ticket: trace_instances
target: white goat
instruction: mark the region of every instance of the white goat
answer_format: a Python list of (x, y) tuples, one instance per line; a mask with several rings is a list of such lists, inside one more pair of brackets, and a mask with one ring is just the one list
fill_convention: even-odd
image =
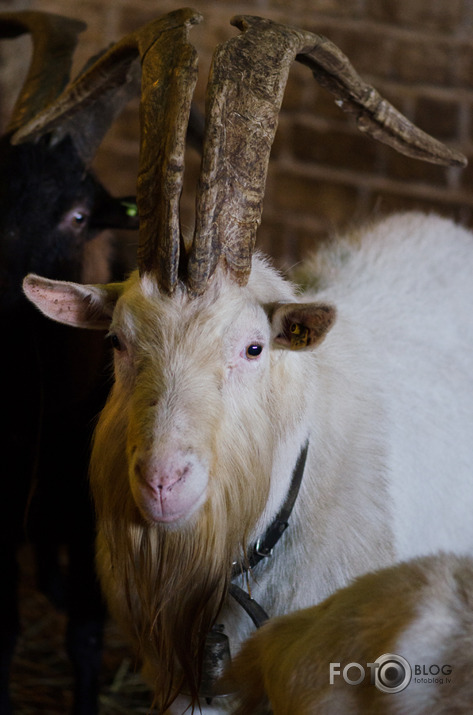
[(244, 715), (268, 712), (268, 707), (276, 715), (470, 715), (473, 703), (472, 663), (473, 619), (473, 562), (470, 558), (441, 554), (411, 561), (360, 577), (354, 584), (339, 591), (317, 606), (299, 611), (269, 621), (248, 640), (232, 664), (228, 687), (239, 690), (240, 702), (233, 715)]
[[(241, 559), (249, 544), (266, 530), (289, 489), (293, 466), (306, 439), (310, 443), (304, 476), (288, 529), (272, 558), (256, 566), (252, 595), (273, 616), (316, 604), (358, 574), (436, 550), (472, 551), (473, 453), (472, 313), (473, 234), (441, 218), (409, 214), (394, 216), (333, 245), (335, 249), (304, 269), (304, 282), (320, 282), (322, 290), (300, 295), (258, 255), (246, 287), (236, 286), (219, 267), (202, 298), (190, 299), (182, 287), (171, 297), (162, 294), (151, 276), (134, 274), (124, 285), (84, 286), (29, 277), (24, 284), (28, 297), (50, 317), (76, 326), (109, 327), (116, 350), (114, 388), (98, 424), (92, 461), (92, 485), (99, 518), (99, 567), (104, 588), (116, 616), (141, 643), (149, 671), (155, 674), (195, 648), (195, 627), (208, 628), (220, 611), (233, 560)], [(233, 648), (250, 633), (247, 616), (225, 608), (219, 616), (225, 623)], [(303, 350), (289, 350), (293, 322), (309, 327), (309, 345)]]
[(197, 195), (195, 235), (190, 246), (181, 241), (179, 218), (186, 127), (195, 79), (195, 51), (187, 42), (187, 27), (197, 19), (190, 9), (168, 15), (158, 39), (145, 51), (142, 78), (142, 140), (137, 201), (140, 215), (139, 270), (122, 285), (84, 286), (30, 276), (24, 283), (26, 295), (48, 316), (71, 325), (109, 330), (115, 350), (115, 384), (97, 427), (91, 465), (91, 480), (98, 517), (98, 562), (102, 584), (113, 612), (136, 644), (152, 683), (161, 713), (185, 690), (198, 702), (206, 636), (218, 617), (225, 624), (234, 652), (250, 632), (249, 618), (226, 599), (232, 577), (254, 561), (254, 542), (264, 554), (282, 525), (273, 518), (282, 511), (286, 522), (308, 443), (304, 474), (289, 526), (272, 558), (254, 565), (250, 581), (253, 595), (271, 617), (313, 605), (364, 572), (439, 549), (469, 551), (473, 548), (473, 482), (470, 478), (473, 453), (472, 318), (473, 240), (471, 234), (447, 221), (416, 215), (397, 216), (357, 233), (306, 268), (301, 281), (319, 286), (301, 295), (259, 256), (250, 261), (260, 216), (269, 153), (289, 65), (297, 57), (356, 114), (363, 129), (410, 154), (446, 163), (463, 163), (461, 158), (414, 128), (358, 77), (344, 56), (326, 39), (255, 17), (234, 20), (243, 32), (216, 49), (209, 82), (203, 160)]

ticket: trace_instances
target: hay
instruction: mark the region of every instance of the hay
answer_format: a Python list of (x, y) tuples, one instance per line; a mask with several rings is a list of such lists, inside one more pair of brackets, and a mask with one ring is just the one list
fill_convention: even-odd
[[(46, 598), (36, 588), (30, 553), (26, 547), (21, 554), (20, 610), (21, 632), (12, 666), (11, 679), (11, 694), (15, 715), (64, 715), (71, 711), (73, 684), (70, 664), (65, 649), (66, 615), (54, 609)], [(106, 623), (104, 651), (101, 678), (100, 701), (100, 715), (149, 715), (152, 696), (135, 667), (132, 654), (115, 624), (110, 621)]]

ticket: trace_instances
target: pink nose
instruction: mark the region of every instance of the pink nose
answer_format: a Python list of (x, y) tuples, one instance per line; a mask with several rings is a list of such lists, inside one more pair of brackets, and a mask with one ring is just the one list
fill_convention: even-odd
[(191, 470), (191, 462), (181, 453), (176, 453), (169, 457), (155, 457), (147, 456), (139, 457), (135, 463), (135, 473), (139, 483), (153, 490), (167, 491), (172, 489), (173, 486), (184, 480)]
[(162, 453), (156, 456), (150, 452), (135, 453), (131, 468), (131, 475), (130, 485), (134, 500), (143, 517), (147, 520), (156, 523), (170, 523), (187, 518), (199, 508), (205, 501), (208, 478), (208, 471), (206, 467), (196, 455), (188, 451), (177, 449), (168, 453)]

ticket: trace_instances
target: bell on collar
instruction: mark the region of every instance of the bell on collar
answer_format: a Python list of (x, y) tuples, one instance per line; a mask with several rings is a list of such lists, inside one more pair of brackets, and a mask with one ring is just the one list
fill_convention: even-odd
[(222, 675), (224, 670), (231, 660), (229, 640), (225, 634), (223, 625), (214, 625), (212, 629), (208, 634), (205, 641), (201, 684), (199, 690), (199, 695), (204, 698), (209, 699), (230, 694), (223, 686), (219, 687), (217, 682)]

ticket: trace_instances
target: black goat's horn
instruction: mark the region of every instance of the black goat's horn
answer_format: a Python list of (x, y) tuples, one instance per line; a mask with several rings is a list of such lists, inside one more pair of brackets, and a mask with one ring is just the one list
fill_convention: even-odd
[(231, 20), (244, 34), (228, 40), (215, 50), (207, 92), (207, 123), (200, 180), (198, 189), (195, 234), (188, 261), (188, 287), (191, 294), (201, 294), (219, 259), (223, 260), (236, 282), (244, 285), (248, 279), (257, 230), (261, 217), (263, 197), (270, 152), (277, 125), (277, 119), (291, 63), (294, 59), (309, 66), (320, 83), (335, 94), (342, 109), (356, 113), (359, 128), (379, 140), (410, 156), (445, 165), (465, 165), (466, 161), (462, 154), (451, 150), (417, 128), (361, 79), (343, 53), (326, 38), (257, 17), (240, 16)]
[(6, 131), (11, 134), (24, 125), (46, 106), (55, 100), (62, 91), (69, 80), (73, 54), (77, 44), (78, 35), (86, 29), (86, 24), (74, 19), (37, 11), (20, 11), (0, 14), (0, 38), (15, 38), (26, 33), (31, 33), (33, 42), (33, 52), (28, 74), (18, 97)]
[(14, 144), (34, 140), (46, 134), (52, 134), (57, 142), (69, 133), (80, 156), (86, 165), (90, 163), (105, 133), (112, 122), (132, 96), (139, 94), (139, 74), (138, 53), (136, 42), (129, 42), (130, 35), (120, 41), (88, 62), (85, 68), (73, 82), (66, 86), (63, 92), (50, 104), (45, 106), (18, 129), (11, 139)]
[[(159, 37), (164, 30), (181, 24), (189, 19), (189, 23), (199, 21), (200, 16), (192, 10), (183, 9), (154, 20), (134, 31), (91, 60), (77, 78), (65, 88), (61, 95), (17, 131), (12, 138), (13, 144), (32, 140), (52, 132), (58, 139), (67, 134), (71, 135), (81, 158), (86, 164), (90, 163), (105, 133), (112, 122), (132, 96), (139, 96), (141, 83), (140, 56), (144, 66), (150, 62), (148, 55), (156, 57), (155, 43), (159, 44)], [(198, 126), (190, 136), (194, 144), (198, 144)], [(186, 129), (189, 116), (185, 115)], [(173, 84), (175, 80), (170, 77), (167, 79)], [(160, 52), (167, 49), (160, 46)]]
[(121, 39), (89, 65), (63, 92), (54, 102), (17, 131), (11, 141), (18, 143), (51, 133), (59, 138), (70, 133), (83, 161), (88, 164), (110, 123), (132, 94), (138, 94), (141, 86), (140, 120), (141, 126), (141, 143), (137, 195), (140, 224), (138, 266), (141, 273), (154, 272), (162, 289), (171, 294), (177, 281), (181, 240), (179, 206), (184, 169), (184, 153), (187, 137), (198, 148), (201, 130), (200, 118), (195, 111), (191, 117), (191, 102), (197, 76), (197, 56), (194, 47), (187, 42), (188, 28), (202, 19), (194, 10), (185, 8), (152, 21)]

